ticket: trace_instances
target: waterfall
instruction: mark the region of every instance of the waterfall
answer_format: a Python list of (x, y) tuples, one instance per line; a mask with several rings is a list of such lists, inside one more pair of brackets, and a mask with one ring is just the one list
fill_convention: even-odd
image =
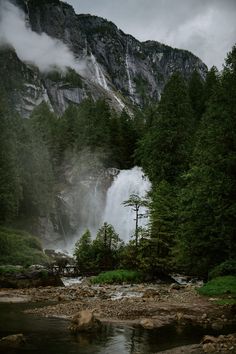
[(96, 82), (106, 90), (109, 90), (108, 87), (105, 76), (104, 75), (102, 70), (93, 54), (91, 52), (91, 60), (95, 70)]
[[(151, 186), (150, 182), (144, 175), (142, 169), (138, 167), (134, 167), (133, 169), (129, 170), (121, 170), (110, 187), (107, 192), (106, 203), (103, 220), (113, 225), (116, 231), (123, 240), (127, 242), (134, 233), (135, 227), (135, 214), (131, 207), (125, 207), (122, 203), (126, 200), (128, 200), (131, 194), (136, 194), (141, 197), (145, 197), (146, 193), (150, 190)], [(147, 223), (147, 219), (139, 219), (139, 226), (145, 226)], [(140, 209), (140, 214), (145, 212), (144, 208)]]
[(125, 59), (125, 65), (127, 73), (128, 81), (129, 92), (132, 97), (134, 95), (134, 91), (133, 86), (131, 81), (130, 68), (130, 64), (128, 50), (128, 44), (127, 47)]

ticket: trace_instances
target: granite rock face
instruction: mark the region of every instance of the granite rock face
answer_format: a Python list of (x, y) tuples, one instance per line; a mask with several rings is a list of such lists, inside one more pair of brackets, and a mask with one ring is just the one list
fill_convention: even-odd
[[(11, 0), (25, 12), (27, 21), (32, 30), (38, 33), (46, 33), (50, 36), (64, 42), (73, 53), (76, 61), (81, 67), (79, 74), (81, 80), (79, 85), (72, 82), (64, 80), (48, 78), (43, 75), (35, 68), (27, 66), (11, 53), (12, 60), (19, 61), (18, 65), (23, 67), (20, 72), (24, 88), (23, 92), (18, 93), (18, 97), (14, 98), (19, 112), (25, 116), (29, 115), (30, 111), (43, 100), (48, 101), (53, 109), (60, 115), (70, 103), (78, 104), (88, 96), (92, 96), (95, 100), (101, 97), (107, 99), (115, 109), (122, 110), (125, 106), (131, 109), (133, 105), (143, 106), (152, 101), (158, 100), (165, 85), (173, 72), (178, 71), (182, 73), (185, 78), (189, 77), (194, 70), (198, 71), (204, 79), (207, 71), (206, 65), (198, 58), (186, 50), (175, 49), (155, 41), (140, 42), (130, 35), (126, 34), (117, 28), (115, 24), (99, 17), (81, 14), (77, 15), (71, 6), (57, 0)], [(0, 55), (0, 61), (5, 52), (1, 50)], [(28, 78), (32, 76), (33, 80)]]

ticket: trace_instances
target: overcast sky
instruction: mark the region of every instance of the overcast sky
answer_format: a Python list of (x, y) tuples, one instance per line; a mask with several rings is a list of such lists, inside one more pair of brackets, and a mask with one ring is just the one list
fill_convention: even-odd
[(88, 13), (106, 18), (114, 23), (125, 32), (131, 34), (139, 40), (144, 41), (149, 39), (156, 40), (174, 47), (188, 49), (201, 58), (209, 67), (215, 65), (221, 70), (226, 53), (230, 51), (232, 47), (236, 42), (236, 0), (65, 0), (72, 5), (77, 13)]

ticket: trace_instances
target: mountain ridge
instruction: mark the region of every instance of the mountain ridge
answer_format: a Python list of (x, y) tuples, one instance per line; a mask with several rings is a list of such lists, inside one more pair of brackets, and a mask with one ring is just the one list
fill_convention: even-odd
[[(57, 114), (62, 114), (70, 103), (80, 104), (83, 99), (90, 96), (94, 99), (105, 98), (116, 110), (120, 111), (126, 107), (131, 112), (133, 106), (143, 107), (153, 101), (158, 101), (166, 83), (174, 71), (180, 71), (185, 78), (189, 78), (194, 70), (198, 71), (204, 79), (208, 67), (197, 57), (189, 51), (174, 48), (152, 40), (141, 42), (131, 35), (125, 33), (109, 20), (91, 14), (76, 14), (72, 6), (58, 0), (12, 0), (11, 2), (20, 7), (25, 13), (28, 24), (33, 32), (40, 34), (45, 33), (52, 38), (59, 40), (68, 46), (76, 61), (83, 63), (84, 69), (79, 74), (81, 83), (80, 87), (70, 83), (65, 87), (65, 81), (61, 82), (59, 78), (55, 81), (49, 78), (25, 63), (27, 70), (35, 71), (36, 81), (40, 83), (30, 97), (19, 97), (15, 99), (14, 103), (22, 115), (29, 116), (34, 107), (43, 100), (48, 101)], [(31, 101), (31, 107), (23, 104), (25, 100)], [(24, 85), (33, 85), (26, 79)], [(35, 95), (36, 101), (32, 100)], [(24, 82), (24, 76), (21, 81)]]

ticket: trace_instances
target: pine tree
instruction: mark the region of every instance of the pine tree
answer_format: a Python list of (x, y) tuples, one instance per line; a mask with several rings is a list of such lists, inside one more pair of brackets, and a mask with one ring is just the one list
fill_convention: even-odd
[(180, 197), (180, 244), (182, 248), (182, 261), (186, 263), (188, 268), (205, 275), (209, 269), (226, 260), (235, 258), (236, 254), (235, 240), (236, 190), (236, 96), (236, 69), (235, 65), (236, 51), (235, 46), (228, 57), (222, 76), (221, 83), (217, 85), (209, 102), (207, 111), (202, 120), (197, 136), (197, 143), (194, 151), (191, 169), (184, 176), (185, 184)]
[(140, 142), (136, 153), (137, 157), (140, 161), (142, 166), (152, 182), (156, 182), (164, 180), (169, 182), (173, 182), (187, 169), (189, 161), (189, 156), (191, 148), (190, 140), (191, 140), (194, 127), (193, 124), (193, 116), (187, 89), (186, 85), (180, 74), (176, 73), (171, 78), (164, 89), (155, 119), (149, 131)]

